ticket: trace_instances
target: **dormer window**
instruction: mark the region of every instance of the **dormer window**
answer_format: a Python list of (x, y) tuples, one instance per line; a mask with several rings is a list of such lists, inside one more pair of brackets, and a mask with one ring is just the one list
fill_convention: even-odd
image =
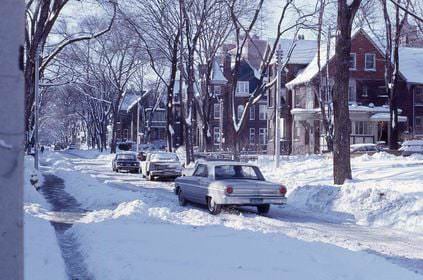
[(236, 91), (236, 95), (248, 95), (249, 93), (249, 82), (247, 81), (238, 81), (237, 84)]
[(350, 68), (348, 69), (352, 70), (356, 70), (356, 53), (350, 53), (350, 63), (349, 61)]
[(368, 71), (375, 71), (376, 69), (376, 55), (373, 53), (366, 53), (365, 56), (365, 70)]

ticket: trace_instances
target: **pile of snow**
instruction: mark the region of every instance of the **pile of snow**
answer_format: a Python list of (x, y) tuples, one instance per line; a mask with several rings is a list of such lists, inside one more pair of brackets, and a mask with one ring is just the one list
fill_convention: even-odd
[(25, 157), (24, 190), (24, 263), (24, 278), (34, 280), (54, 280), (67, 279), (65, 271), (65, 267), (57, 241), (54, 229), (48, 220), (42, 219), (32, 213), (43, 211), (47, 211), (48, 205), (40, 193), (37, 192), (34, 187), (30, 184), (29, 180), (31, 176), (35, 172), (33, 168), (33, 158), (29, 156)]
[(117, 219), (85, 225), (81, 224), (74, 226), (71, 230), (78, 235), (84, 249), (84, 255), (90, 271), (99, 279), (124, 279), (128, 280), (135, 279), (284, 279), (352, 279), (370, 280), (379, 279), (421, 279), (419, 275), (389, 263), (385, 259), (362, 252), (353, 252), (331, 245), (315, 242), (305, 242), (277, 234), (258, 234), (252, 231), (231, 229), (220, 226), (199, 227), (184, 225), (178, 225), (145, 218), (142, 214), (133, 216), (122, 216)]
[(423, 153), (423, 140), (409, 140), (403, 142), (401, 147), (399, 150), (403, 152), (414, 153)]
[(262, 168), (266, 177), (271, 180), (285, 184), (288, 188), (288, 198), (289, 204), (297, 208), (338, 219), (345, 219), (361, 225), (378, 226), (387, 226), (402, 230), (414, 232), (423, 232), (423, 157), (414, 156), (405, 158), (382, 152), (372, 156), (366, 155), (352, 159), (352, 166), (353, 180), (347, 182), (342, 186), (334, 185), (332, 181), (332, 159), (321, 156), (311, 156), (284, 157), (281, 161), (281, 167), (275, 171), (272, 161), (266, 161), (259, 157), (258, 163)]

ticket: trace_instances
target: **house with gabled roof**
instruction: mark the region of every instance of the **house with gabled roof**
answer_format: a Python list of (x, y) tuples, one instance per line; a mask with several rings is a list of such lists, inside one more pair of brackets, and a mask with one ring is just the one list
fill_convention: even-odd
[[(363, 143), (376, 143), (380, 142), (387, 143), (388, 139), (388, 126), (390, 121), (388, 98), (386, 94), (384, 78), (385, 64), (384, 52), (362, 28), (352, 33), (350, 64), (349, 99), (349, 105), (351, 124), (350, 144)], [(335, 43), (333, 40), (329, 55), (327, 52), (327, 47), (324, 43), (321, 48), (320, 61), (321, 68), (319, 73), (317, 54), (307, 67), (294, 79), (286, 84), (288, 94), (291, 98), (292, 134), (292, 153), (309, 153), (325, 151), (326, 146), (324, 135), (324, 129), (321, 122), (322, 118), (318, 101), (320, 76), (325, 77), (322, 81), (321, 90), (332, 94), (333, 79), (336, 68), (334, 61), (335, 52), (334, 47)], [(406, 66), (403, 62), (400, 66), (400, 77), (398, 90), (400, 114), (399, 118), (401, 137), (406, 138), (412, 133), (416, 124), (412, 111), (416, 112), (413, 103), (414, 91), (419, 97), (420, 87), (414, 85), (413, 71), (406, 71)], [(330, 96), (325, 108), (331, 105)], [(326, 73), (328, 73), (328, 79), (326, 79)]]

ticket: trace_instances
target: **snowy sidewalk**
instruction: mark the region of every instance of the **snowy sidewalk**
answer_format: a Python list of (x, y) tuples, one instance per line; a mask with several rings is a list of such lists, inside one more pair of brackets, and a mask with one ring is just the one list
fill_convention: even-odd
[(84, 258), (80, 251), (80, 244), (75, 235), (69, 230), (72, 226), (73, 222), (81, 218), (85, 211), (73, 196), (72, 196), (65, 191), (65, 187), (63, 179), (51, 174), (44, 175), (44, 182), (40, 189), (45, 198), (50, 205), (55, 216), (63, 217), (64, 212), (67, 216), (67, 220), (59, 221), (52, 219), (51, 223), (55, 230), (59, 245), (66, 268), (66, 271), (69, 279), (94, 279), (94, 277), (89, 273), (85, 263)]

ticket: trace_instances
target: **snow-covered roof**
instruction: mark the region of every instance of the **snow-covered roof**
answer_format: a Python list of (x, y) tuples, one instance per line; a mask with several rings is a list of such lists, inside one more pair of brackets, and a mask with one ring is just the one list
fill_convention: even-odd
[[(371, 120), (376, 121), (390, 121), (390, 114), (388, 113), (376, 113), (370, 117)], [(398, 121), (402, 122), (406, 122), (407, 121), (407, 117), (405, 116), (398, 116)]]
[(123, 111), (129, 112), (133, 106), (137, 104), (141, 98), (140, 96), (134, 94), (128, 93), (126, 93), (123, 97), (120, 106), (120, 110)]
[[(313, 54), (314, 56), (313, 58), (306, 68), (294, 79), (285, 85), (288, 88), (293, 88), (294, 86), (310, 82), (319, 72), (318, 62), (317, 57), (317, 47)], [(331, 47), (330, 50), (329, 55), (327, 55), (327, 43), (322, 43), (320, 47), (320, 66), (322, 70), (326, 65), (327, 57), (329, 61), (335, 56), (335, 37), (330, 42)], [(366, 33), (361, 29), (356, 29), (351, 35), (351, 39), (361, 32), (366, 35)], [(372, 40), (375, 45), (375, 47), (379, 49), (379, 46)], [(372, 39), (367, 36), (370, 40)]]
[[(399, 70), (408, 83), (423, 84), (423, 48), (419, 48), (399, 47), (399, 61), (400, 65)], [(317, 47), (313, 54), (314, 56), (309, 65), (293, 80), (286, 84), (287, 88), (292, 88), (297, 85), (310, 82), (318, 73), (317, 53)], [(327, 55), (327, 44), (322, 44), (320, 50), (320, 59), (321, 69), (326, 65)], [(374, 40), (366, 33), (361, 28), (352, 33), (352, 38), (357, 35), (360, 31), (367, 36), (377, 49), (383, 53), (381, 45)], [(329, 61), (335, 56), (335, 39), (331, 39), (331, 47), (329, 55)], [(298, 56), (294, 56), (295, 49), (294, 48), (293, 57), (293, 61)]]
[(408, 83), (423, 84), (423, 48), (417, 48), (401, 47), (399, 50), (399, 65), (400, 71)]
[(217, 83), (223, 83), (221, 84), (227, 83), (227, 79), (226, 79), (220, 66), (218, 62), (216, 61), (215, 60), (213, 64), (212, 75), (212, 82)]
[[(309, 64), (313, 59), (317, 51), (317, 40), (302, 40), (284, 39), (280, 39), (278, 48), (280, 47), (283, 52), (283, 61), (285, 61), (290, 50), (293, 46), (293, 50), (289, 59), (288, 64)], [(272, 58), (272, 63), (276, 63), (276, 57)], [(269, 40), (272, 45), (274, 43)]]

